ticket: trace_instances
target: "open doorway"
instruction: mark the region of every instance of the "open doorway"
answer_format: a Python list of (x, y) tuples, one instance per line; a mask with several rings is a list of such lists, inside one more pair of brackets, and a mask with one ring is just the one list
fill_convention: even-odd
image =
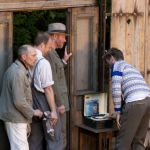
[[(13, 60), (17, 59), (16, 58), (17, 49), (22, 45), (25, 44), (33, 44), (36, 34), (41, 31), (47, 31), (48, 25), (49, 24), (53, 22), (60, 22), (66, 24), (66, 20), (67, 12), (64, 8), (63, 10), (40, 10), (36, 11), (18, 12), (14, 12), (13, 15)], [(61, 55), (60, 51), (58, 49), (58, 53)]]
[[(24, 44), (29, 44), (33, 45), (35, 37), (36, 37), (37, 33), (43, 31), (47, 31), (48, 27), (49, 24), (55, 22), (60, 22), (64, 24), (67, 24), (67, 9), (63, 9), (59, 10), (42, 10), (34, 11), (18, 12), (14, 12), (13, 15), (13, 59), (14, 61), (17, 57), (17, 51), (20, 46)], [(56, 49), (57, 52), (61, 59), (63, 56), (64, 52), (66, 43), (65, 43), (63, 48), (61, 49)], [(67, 111), (67, 129), (69, 129), (69, 114)], [(69, 130), (67, 130), (67, 141), (69, 141)], [(66, 71), (66, 75), (68, 75), (69, 71), (68, 70), (64, 70)], [(68, 149), (69, 147), (69, 145), (67, 145)], [(67, 143), (69, 144), (69, 142)], [(67, 82), (68, 84), (68, 81)]]

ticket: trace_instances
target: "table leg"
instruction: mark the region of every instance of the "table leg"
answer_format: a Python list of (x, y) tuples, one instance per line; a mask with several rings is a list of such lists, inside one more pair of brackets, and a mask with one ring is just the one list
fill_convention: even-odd
[(98, 150), (105, 150), (105, 133), (99, 133), (98, 136)]
[(107, 145), (108, 149), (108, 150), (112, 150), (112, 132), (108, 132), (110, 133), (107, 133), (106, 137), (107, 143), (108, 147)]
[(98, 142), (98, 150), (112, 150), (112, 132), (107, 132), (109, 133), (99, 133), (99, 136), (98, 139), (99, 137)]

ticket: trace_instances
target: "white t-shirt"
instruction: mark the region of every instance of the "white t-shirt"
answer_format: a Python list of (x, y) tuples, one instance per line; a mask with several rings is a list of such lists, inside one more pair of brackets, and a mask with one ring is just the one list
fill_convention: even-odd
[[(50, 64), (42, 55), (42, 52), (40, 50), (36, 49), (37, 57), (37, 63), (39, 59), (40, 61), (36, 67), (35, 73), (34, 76), (34, 85), (37, 90), (43, 93), (44, 93), (44, 88), (50, 86), (54, 84), (54, 82), (52, 76), (52, 72)], [(33, 78), (34, 67), (31, 71), (31, 75)]]

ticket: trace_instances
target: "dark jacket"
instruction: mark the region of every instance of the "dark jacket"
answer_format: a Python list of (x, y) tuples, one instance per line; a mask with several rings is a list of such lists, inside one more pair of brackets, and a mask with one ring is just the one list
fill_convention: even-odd
[(64, 105), (67, 112), (69, 110), (69, 106), (68, 93), (66, 81), (65, 73), (64, 69), (65, 65), (60, 58), (55, 50), (54, 50), (50, 52), (49, 53), (46, 58), (50, 62), (52, 70), (53, 77), (54, 83), (53, 87), (54, 91), (55, 98), (56, 104), (57, 106)]

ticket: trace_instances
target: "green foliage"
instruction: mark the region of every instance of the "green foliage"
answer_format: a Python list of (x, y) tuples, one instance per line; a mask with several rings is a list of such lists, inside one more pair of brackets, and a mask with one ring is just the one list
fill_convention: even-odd
[(14, 55), (14, 60), (16, 57), (17, 50), (21, 45), (26, 44), (33, 44), (35, 37), (37, 33), (37, 32), (42, 31), (47, 31), (48, 25), (49, 23), (56, 22), (61, 22), (65, 24), (66, 24), (66, 10), (43, 10), (41, 11), (37, 10), (39, 11), (25, 12), (20, 12), (14, 13), (14, 24), (13, 22), (14, 29), (13, 40), (14, 38), (13, 43)]
[(111, 10), (111, 0), (106, 0), (106, 12), (109, 12), (110, 14)]

